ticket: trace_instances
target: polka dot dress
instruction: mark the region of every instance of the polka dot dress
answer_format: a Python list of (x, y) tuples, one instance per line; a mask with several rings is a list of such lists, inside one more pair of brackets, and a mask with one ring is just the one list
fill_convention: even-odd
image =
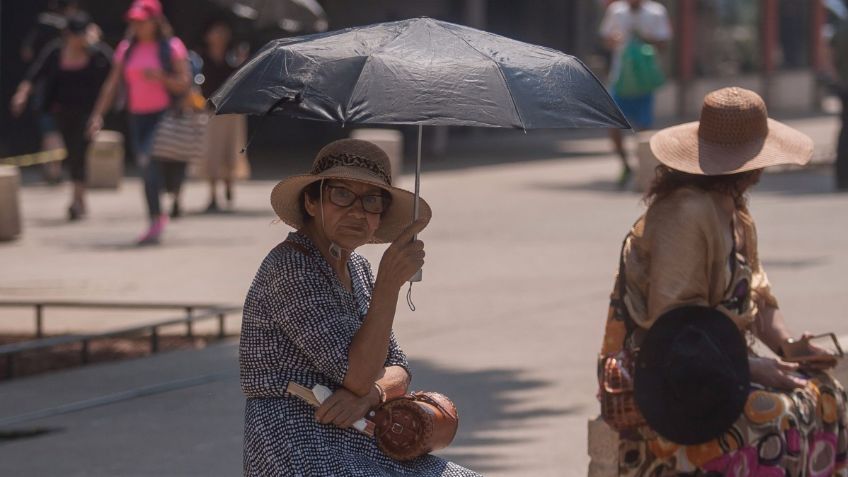
[[(334, 389), (340, 387), (348, 368), (348, 347), (368, 310), (373, 286), (373, 277), (367, 260), (355, 253), (351, 255), (348, 266), (352, 280), (352, 293), (344, 288), (325, 259), (307, 237), (295, 232), (286, 239), (305, 249), (308, 253), (280, 244), (270, 252), (261, 265), (251, 286), (245, 302), (240, 348), (241, 385), (246, 397), (244, 452), (244, 474), (250, 476), (435, 476), (456, 477), (480, 475), (435, 456), (425, 456), (410, 462), (401, 463), (390, 459), (377, 448), (374, 439), (351, 429), (346, 430), (316, 422), (313, 407), (285, 392), (288, 382), (292, 381), (310, 388), (319, 383)], [(407, 359), (392, 334), (386, 365), (408, 367)]]

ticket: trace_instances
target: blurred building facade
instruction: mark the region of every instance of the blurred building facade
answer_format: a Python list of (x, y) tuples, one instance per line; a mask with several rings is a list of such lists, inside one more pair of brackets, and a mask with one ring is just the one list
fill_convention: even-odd
[[(773, 111), (810, 112), (818, 109), (823, 89), (816, 78), (827, 68), (826, 42), (822, 39), (835, 4), (844, 8), (844, 0), (659, 0), (668, 8), (676, 36), (664, 53), (664, 64), (669, 80), (657, 95), (657, 116), (668, 121), (691, 118), (698, 113), (703, 96), (709, 91), (730, 84), (743, 86), (762, 93)], [(579, 57), (604, 79), (609, 56), (601, 47), (597, 29), (609, 0), (536, 0), (523, 2), (508, 0), (318, 0), (326, 11), (330, 29), (422, 16), (427, 16), (464, 24), (520, 40), (547, 46)], [(0, 52), (3, 66), (0, 70), (0, 120), (5, 126), (0, 133), (0, 156), (33, 151), (37, 135), (33, 122), (11, 121), (6, 106), (25, 68), (18, 54), (21, 40), (39, 12), (47, 8), (48, 0), (3, 2), (0, 12)], [(190, 47), (199, 48), (201, 30), (221, 0), (161, 0), (176, 31)], [(126, 30), (122, 15), (132, 0), (79, 0), (103, 29), (105, 40), (113, 47)], [(278, 140), (288, 142), (308, 142), (327, 139), (321, 125), (286, 124)], [(286, 36), (286, 32), (253, 31), (243, 24), (237, 34), (256, 49), (271, 37)], [(113, 121), (120, 121), (120, 115), (114, 115)]]
[[(798, 113), (815, 110), (819, 107), (822, 91), (818, 79), (828, 62), (824, 34), (833, 9), (844, 4), (843, 0), (659, 0), (668, 9), (676, 36), (664, 53), (664, 65), (670, 81), (659, 92), (657, 100), (658, 116), (667, 118), (690, 117), (698, 113), (703, 96), (709, 91), (732, 83), (754, 90), (764, 96), (773, 110)], [(511, 0), (447, 0), (413, 1), (371, 0), (352, 2), (344, 0), (322, 0), (330, 18), (331, 28), (424, 15), (446, 19), (521, 40), (546, 46), (578, 56), (602, 78), (606, 76), (608, 55), (601, 47), (597, 31), (605, 9), (611, 0), (535, 0), (531, 2), (518, 2)]]

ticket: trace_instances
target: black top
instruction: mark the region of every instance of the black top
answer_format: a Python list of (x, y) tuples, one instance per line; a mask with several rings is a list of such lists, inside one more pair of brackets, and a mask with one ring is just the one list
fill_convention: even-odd
[(52, 111), (58, 109), (69, 109), (85, 111), (90, 111), (95, 103), (101, 87), (111, 68), (111, 51), (105, 44), (99, 43), (89, 47), (89, 61), (80, 69), (62, 69), (61, 64), (61, 40), (56, 40), (44, 48), (38, 58), (28, 71), (24, 79), (34, 82), (44, 78), (46, 85), (46, 95), (45, 108)]
[(47, 11), (39, 14), (35, 24), (29, 31), (22, 42), (22, 48), (30, 48), (36, 56), (41, 53), (42, 49), (61, 36), (61, 32), (65, 25), (65, 17), (59, 13)]
[(231, 64), (228, 54), (226, 59), (222, 62), (218, 62), (209, 57), (207, 53), (202, 54), (203, 66), (202, 73), (205, 79), (201, 86), (202, 93), (204, 97), (209, 98), (226, 80), (230, 75), (239, 68)]

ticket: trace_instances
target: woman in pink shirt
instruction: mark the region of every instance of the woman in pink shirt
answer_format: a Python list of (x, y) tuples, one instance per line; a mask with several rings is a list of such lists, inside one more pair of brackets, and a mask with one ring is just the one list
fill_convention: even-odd
[(139, 239), (139, 244), (157, 243), (167, 223), (167, 216), (162, 214), (159, 197), (163, 179), (163, 163), (151, 158), (152, 143), (156, 127), (175, 97), (188, 93), (191, 81), (188, 62), (188, 53), (182, 41), (172, 35), (171, 29), (163, 14), (161, 5), (158, 0), (135, 0), (126, 14), (126, 18), (129, 23), (129, 36), (119, 44), (115, 52), (112, 69), (102, 89), (89, 121), (88, 131), (91, 135), (102, 127), (104, 113), (110, 106), (118, 89), (119, 82), (124, 82), (126, 92), (130, 134), (136, 159), (143, 172), (146, 199), (150, 218), (150, 226)]

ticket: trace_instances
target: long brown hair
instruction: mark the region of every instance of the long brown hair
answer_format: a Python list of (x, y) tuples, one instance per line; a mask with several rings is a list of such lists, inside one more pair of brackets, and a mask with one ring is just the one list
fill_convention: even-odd
[[(174, 35), (174, 31), (170, 23), (164, 15), (160, 15), (160, 16), (152, 18), (156, 26), (156, 33), (157, 41), (170, 40)], [(127, 27), (125, 38), (131, 42), (135, 42), (137, 40), (131, 27)]]
[(712, 176), (691, 174), (675, 170), (660, 164), (656, 169), (656, 176), (644, 198), (644, 202), (649, 205), (669, 195), (682, 187), (694, 187), (708, 192), (713, 191), (726, 194), (732, 197), (737, 208), (745, 208), (747, 201), (746, 192), (759, 181), (763, 169), (759, 169), (733, 174)]

